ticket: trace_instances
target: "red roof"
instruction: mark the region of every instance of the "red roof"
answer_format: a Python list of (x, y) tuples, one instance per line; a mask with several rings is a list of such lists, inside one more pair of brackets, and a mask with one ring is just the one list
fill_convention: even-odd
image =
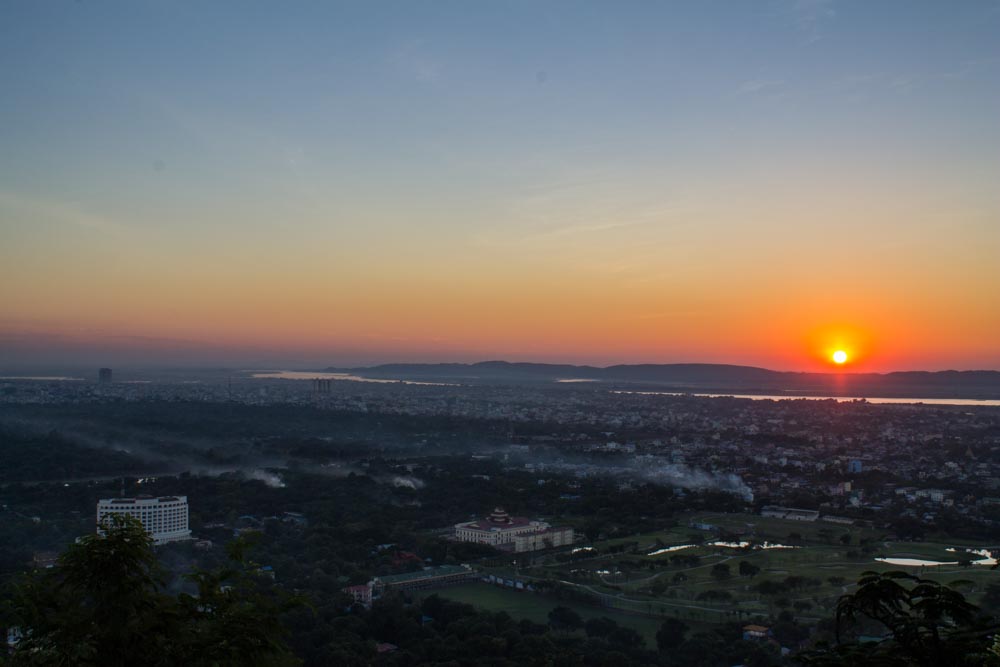
[(366, 585), (352, 585), (354, 586), (349, 586), (343, 589), (345, 592), (352, 593), (366, 593), (371, 589)]
[(422, 562), (422, 559), (414, 553), (405, 551), (399, 551), (392, 560), (393, 565), (399, 565), (408, 562)]
[(486, 531), (497, 529), (503, 530), (531, 525), (532, 519), (525, 517), (509, 517), (509, 521), (505, 523), (492, 522), (487, 519), (482, 519), (465, 525), (465, 527)]

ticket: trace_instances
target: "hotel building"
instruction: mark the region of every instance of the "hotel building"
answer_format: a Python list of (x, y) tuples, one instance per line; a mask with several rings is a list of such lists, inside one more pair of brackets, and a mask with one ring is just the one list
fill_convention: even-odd
[(157, 498), (140, 496), (136, 498), (124, 498), (102, 499), (97, 502), (97, 532), (103, 534), (101, 524), (104, 519), (114, 514), (131, 516), (141, 521), (142, 525), (157, 545), (177, 541), (190, 539), (191, 535), (188, 522), (188, 505), (186, 496), (170, 496)]

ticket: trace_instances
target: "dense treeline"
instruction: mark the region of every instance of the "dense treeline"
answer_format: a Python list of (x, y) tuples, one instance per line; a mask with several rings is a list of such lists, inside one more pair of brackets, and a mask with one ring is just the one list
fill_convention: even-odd
[(9, 426), (37, 432), (63, 431), (96, 439), (95, 444), (135, 442), (138, 438), (169, 445), (185, 444), (208, 446), (230, 442), (248, 443), (273, 441), (280, 452), (281, 442), (298, 444), (310, 440), (325, 447), (327, 456), (360, 455), (400, 447), (441, 447), (467, 451), (478, 446), (508, 442), (509, 428), (507, 422), (454, 416), (385, 414), (361, 411), (321, 410), (314, 407), (282, 404), (252, 406), (235, 403), (218, 403), (199, 401), (149, 401), (79, 404), (3, 406), (3, 422)]
[[(686, 637), (687, 627), (676, 621), (668, 621), (657, 637), (657, 646), (646, 646), (640, 635), (608, 618), (595, 618), (584, 623), (574, 612), (562, 606), (552, 610), (547, 624), (513, 620), (508, 614), (479, 611), (470, 606), (449, 601), (446, 592), (426, 598), (419, 604), (409, 604), (399, 595), (377, 602), (369, 611), (356, 607), (349, 614), (335, 615), (333, 622), (323, 626), (305, 610), (297, 610), (287, 621), (300, 627), (294, 647), (308, 664), (356, 666), (371, 665), (616, 665), (720, 665), (744, 664), (761, 666), (779, 664), (777, 647), (742, 640), (738, 626), (720, 626), (717, 630)], [(396, 648), (379, 654), (378, 645), (392, 644)]]
[[(197, 569), (187, 575), (196, 593), (167, 594), (159, 564), (140, 523), (116, 516), (105, 526), (106, 536), (91, 535), (64, 551), (56, 569), (31, 575), (18, 583), (0, 610), (0, 621), (14, 630), (16, 645), (7, 660), (14, 665), (264, 665), (457, 665), (659, 665), (663, 667), (742, 665), (761, 667), (783, 663), (775, 643), (742, 640), (739, 624), (721, 624), (712, 631), (692, 634), (682, 620), (666, 619), (656, 634), (656, 647), (649, 647), (635, 631), (601, 616), (585, 622), (569, 607), (553, 607), (545, 624), (515, 620), (505, 613), (487, 613), (433, 594), (417, 604), (400, 594), (389, 594), (367, 610), (334, 593), (323, 606), (306, 606), (269, 582), (246, 556), (246, 543), (237, 540), (228, 550), (230, 563), (210, 570)], [(884, 640), (868, 643), (853, 641), (803, 652), (795, 661), (818, 667), (870, 666), (935, 667), (942, 665), (993, 667), (1000, 664), (996, 622), (947, 586), (899, 572), (865, 575), (855, 593), (843, 596), (837, 608), (836, 634), (883, 633)]]
[(32, 429), (20, 428), (7, 424), (0, 424), (0, 457), (3, 461), (0, 471), (0, 482), (77, 479), (110, 474), (130, 473), (137, 474), (149, 469), (149, 463), (113, 448), (102, 448), (99, 456), (95, 456), (95, 449), (81, 446), (78, 441), (57, 430), (43, 432), (36, 428)]
[(142, 525), (134, 518), (115, 516), (103, 525), (107, 534), (86, 536), (63, 552), (56, 568), (33, 573), (14, 585), (0, 610), (0, 617), (14, 645), (10, 658), (11, 665), (152, 666), (269, 665), (275, 667), (299, 663), (284, 642), (285, 630), (279, 620), (280, 613), (297, 605), (295, 600), (259, 576), (246, 558), (245, 543), (235, 542), (229, 547), (230, 564), (211, 570), (195, 570), (186, 576), (196, 591), (174, 595), (166, 592), (162, 570)]

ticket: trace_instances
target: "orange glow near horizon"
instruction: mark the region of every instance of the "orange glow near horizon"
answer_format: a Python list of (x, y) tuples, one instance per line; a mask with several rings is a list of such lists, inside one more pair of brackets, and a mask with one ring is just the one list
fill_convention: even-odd
[[(336, 365), (359, 361), (377, 363), (395, 361), (478, 361), (491, 359), (605, 365), (620, 363), (723, 363), (758, 366), (780, 370), (827, 372), (833, 368), (854, 373), (927, 367), (911, 347), (895, 346), (891, 354), (873, 355), (875, 336), (857, 326), (821, 326), (806, 334), (803, 343), (797, 343), (795, 322), (754, 320), (740, 329), (730, 326), (735, 316), (729, 312), (699, 312), (692, 316), (636, 316), (637, 305), (623, 300), (594, 305), (563, 299), (559, 308), (550, 307), (557, 299), (536, 294), (517, 299), (491, 295), (489, 309), (477, 308), (471, 297), (457, 297), (449, 304), (420, 299), (418, 294), (408, 303), (370, 292), (368, 304), (338, 300), (318, 308), (309, 307), (310, 299), (254, 304), (257, 310), (231, 300), (225, 313), (211, 312), (197, 303), (175, 304), (178, 317), (168, 323), (149, 314), (147, 318), (117, 319), (109, 312), (105, 329), (79, 330), (73, 337), (85, 348), (98, 346), (102, 339), (117, 346), (143, 346), (159, 352), (180, 354), (194, 348), (232, 352), (245, 349), (257, 358), (275, 351)], [(36, 329), (37, 334), (74, 329), (73, 322), (48, 322)], [(844, 351), (850, 359), (842, 365), (831, 361), (836, 351)], [(894, 338), (898, 329), (884, 326), (884, 338)], [(124, 311), (136, 316), (138, 308)]]
[[(582, 257), (561, 257), (557, 252), (531, 257), (503, 253), (491, 258), (470, 250), (445, 263), (394, 253), (378, 263), (365, 264), (346, 255), (334, 263), (307, 252), (278, 254), (265, 266), (239, 258), (179, 265), (153, 247), (133, 249), (146, 263), (142, 271), (117, 264), (104, 248), (64, 258), (40, 274), (22, 258), (23, 273), (38, 279), (0, 285), (0, 296), (7, 309), (0, 333), (10, 357), (24, 358), (20, 351), (51, 339), (51, 349), (80, 349), (79, 358), (106, 358), (86, 350), (146, 347), (155, 359), (181, 358), (193, 349), (251, 359), (295, 358), (333, 365), (412, 361), (417, 362), (505, 360), (608, 365), (623, 363), (724, 363), (793, 371), (861, 373), (900, 370), (978, 369), (1000, 366), (995, 334), (1000, 328), (1000, 310), (982, 307), (983, 292), (969, 289), (956, 294), (931, 285), (885, 284), (875, 293), (869, 280), (835, 273), (789, 282), (783, 270), (738, 263), (711, 268), (671, 265), (686, 281), (660, 269), (594, 266)], [(833, 365), (832, 354), (841, 349), (850, 357), (845, 365)]]

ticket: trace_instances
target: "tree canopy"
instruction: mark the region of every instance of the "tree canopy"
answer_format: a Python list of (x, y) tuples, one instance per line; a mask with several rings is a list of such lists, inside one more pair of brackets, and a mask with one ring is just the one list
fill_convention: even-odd
[[(947, 586), (900, 571), (882, 572), (866, 572), (858, 582), (859, 588), (853, 593), (842, 596), (838, 603), (835, 622), (838, 646), (806, 653), (800, 661), (810, 665), (851, 665), (933, 667), (941, 665), (1000, 666), (1000, 658), (993, 645), (993, 637), (1000, 628), (959, 592)], [(849, 636), (856, 641), (839, 643)]]
[(295, 602), (286, 596), (260, 590), (251, 564), (245, 558), (246, 544), (237, 540), (230, 548), (230, 565), (214, 571), (195, 571), (188, 578), (197, 585), (198, 595), (169, 595), (163, 591), (163, 580), (149, 536), (135, 518), (113, 515), (102, 525), (105, 533), (86, 536), (63, 552), (56, 568), (27, 576), (17, 586), (5, 614), (8, 624), (19, 629), (21, 636), (9, 660), (14, 665), (80, 665), (123, 666), (140, 665), (293, 665), (298, 663), (283, 642), (283, 631), (277, 617)]

